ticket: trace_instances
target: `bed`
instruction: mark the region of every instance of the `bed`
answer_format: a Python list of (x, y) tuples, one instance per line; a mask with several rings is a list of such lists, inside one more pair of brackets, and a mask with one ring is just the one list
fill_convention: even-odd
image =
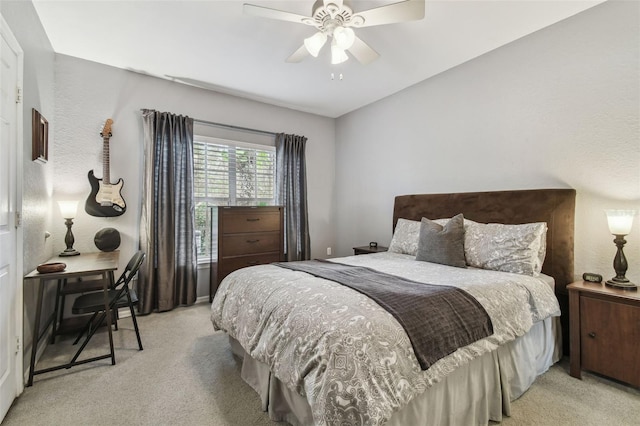
[[(562, 293), (566, 285), (573, 280), (573, 236), (575, 191), (571, 189), (533, 190), (396, 196), (393, 215), (393, 236), (390, 252), (331, 259), (330, 267), (361, 268), (415, 282), (455, 289), (471, 295), (486, 312), (491, 321), (491, 333), (434, 359), (425, 366), (414, 341), (400, 324), (401, 320), (359, 291), (325, 278), (278, 265), (260, 265), (235, 271), (223, 280), (213, 301), (211, 318), (215, 329), (227, 332), (233, 352), (243, 358), (241, 376), (261, 397), (263, 410), (268, 411), (271, 419), (296, 425), (325, 424), (405, 425), (410, 424), (487, 424), (510, 414), (510, 403), (524, 393), (561, 355), (559, 320), (560, 310), (554, 293)], [(528, 240), (526, 262), (508, 262), (506, 271), (490, 263), (462, 267), (417, 260), (413, 248), (424, 251), (423, 226), (453, 228), (459, 214), (464, 217), (465, 249), (466, 258), (481, 260), (490, 234), (493, 243), (510, 244), (503, 233), (524, 232), (528, 239), (534, 228), (539, 235)], [(514, 263), (535, 269), (512, 272)]]

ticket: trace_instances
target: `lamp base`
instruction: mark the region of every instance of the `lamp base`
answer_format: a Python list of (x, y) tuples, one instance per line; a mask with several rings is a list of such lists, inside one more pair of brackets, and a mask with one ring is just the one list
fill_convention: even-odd
[(74, 249), (66, 249), (58, 255), (61, 257), (64, 257), (80, 255), (80, 252), (79, 252)]
[(605, 285), (612, 287), (618, 288), (622, 290), (631, 291), (636, 291), (638, 290), (638, 286), (636, 284), (632, 283), (627, 280), (625, 281), (621, 281), (617, 280), (614, 278), (611, 279), (606, 281)]

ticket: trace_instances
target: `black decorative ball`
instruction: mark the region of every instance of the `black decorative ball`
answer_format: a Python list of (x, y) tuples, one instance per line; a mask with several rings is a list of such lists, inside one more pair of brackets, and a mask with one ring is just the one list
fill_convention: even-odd
[(120, 232), (113, 228), (104, 228), (96, 233), (94, 240), (95, 244), (98, 249), (102, 251), (109, 252), (116, 250), (119, 246), (121, 242)]

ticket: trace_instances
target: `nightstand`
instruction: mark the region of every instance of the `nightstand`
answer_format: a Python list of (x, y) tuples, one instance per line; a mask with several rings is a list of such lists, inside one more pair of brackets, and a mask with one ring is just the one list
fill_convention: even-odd
[(354, 253), (354, 255), (358, 255), (375, 253), (386, 252), (388, 249), (388, 247), (379, 246), (375, 247), (365, 246), (362, 246), (358, 247), (353, 247)]
[(606, 286), (602, 283), (595, 283), (579, 281), (567, 286), (569, 293), (570, 329), (570, 375), (581, 379), (581, 370), (588, 370), (635, 386), (640, 388), (640, 296), (638, 292), (626, 291)]

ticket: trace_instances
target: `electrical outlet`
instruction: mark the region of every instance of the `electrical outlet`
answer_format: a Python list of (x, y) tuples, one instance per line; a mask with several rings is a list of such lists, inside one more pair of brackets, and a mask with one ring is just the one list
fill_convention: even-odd
[(332, 254), (332, 250), (331, 247), (327, 247), (327, 255), (331, 255)]

